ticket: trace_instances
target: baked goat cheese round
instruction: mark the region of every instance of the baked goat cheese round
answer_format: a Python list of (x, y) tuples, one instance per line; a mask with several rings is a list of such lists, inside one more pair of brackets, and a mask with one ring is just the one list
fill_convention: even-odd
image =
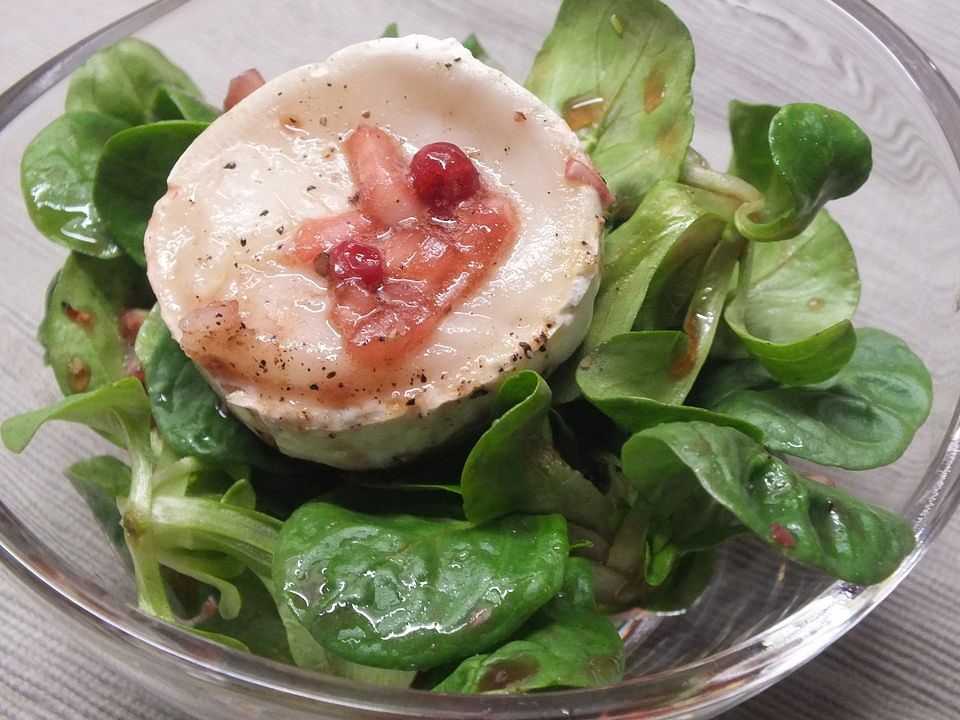
[(597, 287), (602, 211), (599, 189), (569, 168), (586, 164), (576, 136), (556, 113), (502, 73), (483, 64), (456, 41), (410, 36), (362, 43), (342, 49), (325, 62), (297, 68), (261, 86), (218, 119), (185, 152), (169, 176), (169, 192), (157, 203), (145, 237), (148, 273), (166, 325), (238, 417), (284, 453), (346, 469), (379, 468), (403, 462), (489, 420), (493, 392), (512, 371), (529, 368), (546, 374), (571, 355), (587, 331)]

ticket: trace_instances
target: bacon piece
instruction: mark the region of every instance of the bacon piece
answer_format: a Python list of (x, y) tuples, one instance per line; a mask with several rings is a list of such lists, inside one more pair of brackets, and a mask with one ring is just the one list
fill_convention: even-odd
[(374, 231), (370, 219), (358, 212), (347, 212), (339, 215), (310, 219), (301, 224), (295, 237), (291, 251), (294, 261), (302, 263), (311, 263), (320, 253), (327, 252), (341, 243), (350, 241), (361, 242)]
[(565, 170), (566, 179), (591, 186), (597, 190), (602, 205), (605, 209), (615, 202), (615, 198), (600, 175), (590, 162), (584, 158), (569, 158)]
[(415, 194), (408, 173), (408, 163), (397, 143), (388, 135), (377, 127), (361, 124), (347, 138), (344, 145), (352, 174), (360, 194), (359, 201), (364, 213), (373, 220), (385, 226), (389, 227), (420, 214), (424, 209)]
[(265, 84), (265, 80), (257, 69), (251, 68), (241, 73), (230, 80), (225, 98), (223, 104), (224, 113), (229, 110), (257, 89)]
[(120, 334), (123, 340), (130, 344), (134, 343), (141, 327), (148, 314), (147, 310), (140, 308), (130, 308), (122, 311), (119, 315), (118, 322)]

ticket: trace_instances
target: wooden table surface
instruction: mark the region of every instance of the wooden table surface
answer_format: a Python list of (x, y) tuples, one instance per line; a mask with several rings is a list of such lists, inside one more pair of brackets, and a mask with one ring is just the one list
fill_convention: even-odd
[[(724, 720), (819, 720), (832, 717), (850, 720), (960, 720), (960, 613), (956, 610), (960, 587), (957, 558), (960, 554), (960, 520), (957, 516), (908, 579), (874, 613), (822, 655), (768, 691), (723, 716)], [(39, 720), (127, 720), (185, 720), (182, 716), (94, 663), (71, 637), (70, 626), (0, 569), (0, 717)], [(54, 54), (111, 21), (143, 6), (142, 0), (7, 0), (3, 4), (3, 27), (0, 31), (0, 90)], [(900, 24), (938, 64), (955, 87), (960, 88), (960, 0), (873, 0), (874, 4)]]

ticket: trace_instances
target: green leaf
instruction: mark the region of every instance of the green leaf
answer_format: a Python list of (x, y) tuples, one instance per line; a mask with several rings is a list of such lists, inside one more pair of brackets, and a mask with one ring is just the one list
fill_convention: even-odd
[(269, 573), (281, 526), (279, 521), (263, 513), (225, 504), (217, 500), (199, 497), (179, 497), (160, 495), (152, 499), (149, 518), (151, 539), (158, 547), (224, 553), (238, 560), (259, 575), (264, 576)]
[(614, 0), (606, 2), (587, 2), (564, 0), (554, 26), (536, 57), (525, 86), (565, 118), (582, 139), (583, 145), (617, 199), (614, 210), (621, 218), (631, 215), (645, 195), (659, 180), (677, 180), (693, 130), (690, 82), (694, 64), (694, 49), (688, 30), (670, 9), (658, 0)]
[(116, 510), (116, 500), (129, 494), (131, 479), (131, 473), (130, 468), (116, 457), (104, 455), (78, 461), (69, 466), (65, 472), (71, 483), (78, 482), (86, 486), (95, 487), (111, 498)]
[(185, 632), (228, 647), (243, 652), (251, 652), (249, 648), (242, 642), (228, 635), (208, 631), (171, 619), (164, 618), (172, 625)]
[(650, 476), (641, 479), (631, 478), (636, 493), (630, 511), (625, 515), (604, 556), (594, 559), (593, 569), (597, 600), (611, 610), (639, 607), (671, 612), (686, 609), (706, 587), (712, 573), (716, 548), (732, 536), (742, 531), (732, 527), (733, 518), (726, 510), (693, 483), (677, 483), (671, 476)]
[(171, 336), (157, 309), (153, 309), (143, 325), (137, 338), (136, 351), (143, 367), (150, 394), (150, 405), (157, 426), (167, 442), (178, 452), (217, 465), (251, 464), (275, 470), (287, 462), (234, 416), (225, 410), (222, 400)]
[[(661, 182), (652, 188), (635, 214), (606, 237), (604, 244), (604, 267), (590, 327), (581, 349), (554, 374), (551, 380), (559, 402), (568, 402), (578, 398), (580, 391), (574, 378), (578, 365), (589, 352), (615, 336), (634, 329), (644, 304), (657, 300), (648, 293), (671, 294), (676, 284), (663, 281), (677, 268), (685, 266), (690, 257), (708, 256), (718, 243), (724, 228), (732, 218), (736, 206), (728, 200), (708, 192), (669, 182)], [(682, 298), (684, 306), (689, 304), (693, 289)]]
[(572, 522), (602, 534), (609, 532), (616, 519), (616, 507), (584, 476), (565, 462), (555, 447), (549, 418), (551, 392), (544, 380), (533, 371), (524, 371), (510, 377), (501, 387), (495, 400), (495, 419), (491, 427), (479, 440), (468, 457), (461, 478), (464, 514), (468, 520), (479, 523), (520, 512), (534, 514), (561, 514)]
[(647, 562), (644, 571), (644, 579), (647, 584), (653, 587), (661, 586), (670, 575), (679, 556), (677, 548), (671, 545), (667, 545), (659, 551), (655, 553), (651, 552), (646, 555)]
[(121, 320), (123, 311), (150, 307), (153, 303), (153, 296), (143, 270), (124, 257), (100, 260), (78, 253), (72, 253), (55, 279), (47, 298), (46, 309), (38, 334), (45, 351), (44, 361), (51, 366), (60, 389), (65, 395), (95, 389), (119, 380), (131, 374), (130, 358), (131, 344)]
[(128, 495), (131, 481), (131, 472), (129, 467), (115, 457), (109, 456), (98, 456), (76, 462), (67, 468), (65, 473), (72, 486), (84, 500), (109, 541), (128, 567), (132, 569), (132, 562), (125, 542), (117, 500)]
[(361, 682), (389, 687), (405, 688), (410, 686), (416, 676), (416, 672), (372, 667), (350, 662), (323, 649), (305, 626), (301, 624), (289, 606), (281, 600), (278, 607), (286, 632), (289, 648), (295, 664), (299, 667), (347, 678)]
[(285, 630), (289, 650), (294, 664), (299, 667), (329, 674), (334, 674), (331, 665), (332, 655), (325, 650), (316, 640), (309, 631), (299, 620), (291, 608), (277, 593), (275, 589), (271, 587), (271, 594), (275, 600), (277, 609)]
[(151, 101), (147, 115), (147, 120), (151, 123), (168, 120), (180, 120), (204, 122), (209, 123), (216, 119), (220, 114), (217, 109), (208, 105), (194, 95), (174, 86), (162, 85), (157, 88)]
[(144, 235), (155, 204), (167, 191), (167, 177), (177, 160), (209, 123), (182, 120), (172, 120), (134, 127), (115, 134), (105, 145), (97, 167), (93, 190), (93, 199), (97, 211), (110, 230), (111, 235), (133, 260), (142, 266), (146, 265), (143, 245)]
[(732, 303), (735, 310), (727, 312), (728, 317), (732, 314), (756, 335), (775, 343), (789, 343), (815, 334), (853, 317), (859, 302), (861, 285), (853, 250), (842, 228), (824, 210), (803, 233), (795, 238), (776, 243), (755, 243), (750, 245), (751, 277), (748, 292), (739, 294)]
[(93, 204), (93, 186), (96, 167), (104, 145), (115, 134), (128, 127), (124, 121), (93, 112), (75, 112), (63, 115), (42, 129), (25, 149), (20, 168), (21, 187), (29, 214), (35, 226), (49, 239), (72, 250), (96, 257), (105, 258), (115, 257), (121, 253)]
[(524, 628), (511, 641), (489, 654), (473, 656), (461, 663), (453, 673), (433, 689), (438, 692), (457, 693), (504, 693), (566, 688), (600, 686), (616, 683), (622, 679), (624, 664), (624, 647), (616, 628), (595, 606), (589, 566), (582, 560), (571, 559), (568, 563), (564, 586), (561, 592), (538, 612)]
[(682, 327), (686, 313), (711, 253), (716, 246), (720, 233), (707, 231), (687, 234), (666, 253), (656, 270), (643, 298), (643, 302), (631, 329), (636, 330), (653, 330), (674, 329)]
[[(650, 331), (626, 333), (612, 337), (584, 358), (576, 369), (576, 380), (583, 394), (601, 410), (610, 412), (613, 419), (633, 429), (652, 426), (663, 421), (692, 419), (700, 412), (682, 406), (708, 356), (718, 326), (728, 287), (743, 249), (744, 241), (733, 233), (727, 233), (711, 253), (700, 276), (683, 324), (684, 332), (668, 331)], [(729, 418), (709, 417), (725, 424), (736, 424), (749, 431), (749, 427)]]
[(135, 378), (127, 378), (82, 394), (70, 396), (53, 405), (8, 418), (0, 425), (0, 435), (5, 446), (14, 453), (22, 452), (43, 423), (54, 420), (63, 420), (86, 425), (109, 437), (127, 437), (131, 427), (137, 430), (136, 438), (130, 438), (147, 454), (149, 450), (149, 437), (150, 415), (149, 406), (142, 384)]
[(399, 35), (398, 30), (398, 26), (396, 22), (390, 22), (384, 29), (380, 37), (383, 38), (397, 38)]
[(243, 478), (232, 484), (222, 496), (220, 502), (253, 511), (256, 507), (256, 495), (250, 480)]
[(330, 654), (331, 669), (335, 675), (357, 681), (357, 682), (395, 688), (406, 688), (410, 687), (417, 675), (417, 671), (411, 671), (372, 667), (351, 662)]
[(775, 451), (808, 459), (821, 464), (854, 469), (868, 469), (888, 464), (899, 458), (929, 414), (932, 401), (932, 381), (923, 363), (899, 338), (877, 329), (859, 329), (857, 333), (857, 348), (852, 358), (837, 375), (825, 383), (803, 387), (785, 387), (769, 375), (757, 361), (744, 360), (721, 366), (704, 379), (693, 401), (715, 411), (736, 417), (763, 429), (765, 445)]
[(242, 604), (240, 592), (237, 587), (231, 580), (243, 572), (245, 566), (237, 563), (235, 559), (218, 554), (202, 553), (193, 553), (174, 550), (161, 550), (156, 555), (157, 561), (162, 565), (182, 575), (193, 579), (219, 592), (218, 611), (225, 620), (233, 620), (238, 617)]
[(65, 105), (67, 112), (91, 111), (113, 116), (133, 125), (144, 124), (156, 89), (162, 85), (183, 91), (196, 98), (200, 97), (199, 90), (184, 72), (171, 62), (155, 47), (134, 38), (126, 38), (90, 57), (70, 77)]
[(736, 227), (746, 238), (758, 241), (775, 241), (794, 237), (804, 230), (828, 201), (850, 195), (865, 183), (872, 168), (872, 147), (869, 138), (849, 117), (837, 111), (814, 104), (799, 103), (777, 108), (767, 105), (750, 105), (734, 101), (730, 108), (730, 122), (734, 148), (734, 172), (765, 193), (765, 202), (744, 204), (736, 214)]
[(636, 213), (607, 237), (604, 245), (605, 265), (592, 321), (584, 346), (589, 351), (615, 336), (632, 330), (657, 272), (672, 250), (682, 254), (712, 249), (719, 240), (723, 229), (733, 216), (734, 206), (727, 200), (708, 192), (664, 181), (652, 189)]
[(638, 602), (637, 606), (653, 612), (673, 613), (688, 609), (704, 591), (712, 578), (716, 563), (717, 553), (714, 549), (683, 554), (671, 567), (670, 572), (659, 585), (648, 590)]
[(602, 345), (589, 356), (589, 363), (582, 363), (577, 371), (577, 381), (586, 398), (613, 420), (633, 433), (662, 423), (698, 420), (734, 427), (759, 440), (764, 434), (748, 422), (701, 408), (683, 405), (690, 382), (677, 377), (675, 370), (690, 353), (690, 341), (685, 333), (674, 331), (649, 331), (618, 335)]
[[(831, 198), (847, 196), (865, 182), (871, 167), (870, 141), (854, 123), (839, 113), (816, 105), (753, 106), (735, 102), (731, 105), (730, 122), (734, 148), (733, 171), (765, 192), (765, 202), (744, 204), (737, 214), (737, 227), (745, 236), (757, 240), (782, 240), (778, 244), (752, 243), (740, 275), (739, 288), (724, 317), (749, 353), (761, 361), (771, 374), (788, 384), (812, 384), (830, 379), (850, 358), (857, 342), (851, 321), (859, 300), (860, 284), (854, 253), (842, 229), (821, 208)], [(759, 225), (747, 216), (762, 210)]]
[(137, 378), (127, 378), (84, 393), (70, 396), (51, 406), (28, 412), (6, 419), (0, 426), (0, 436), (8, 449), (16, 453), (21, 452), (44, 423), (53, 420), (63, 420), (83, 424), (126, 447), (130, 456), (131, 476), (130, 489), (122, 510), (123, 525), (127, 545), (133, 562), (140, 608), (161, 619), (173, 621), (173, 614), (152, 545), (144, 536), (150, 524), (152, 464), (149, 405), (142, 385)]
[(790, 559), (817, 567), (834, 577), (860, 584), (872, 584), (887, 578), (914, 548), (914, 534), (902, 519), (885, 510), (868, 505), (841, 491), (805, 478), (746, 436), (733, 429), (697, 422), (661, 425), (634, 435), (622, 448), (623, 472), (639, 482), (697, 483), (763, 541)]
[(732, 143), (732, 155), (729, 173), (745, 180), (760, 191), (773, 188), (777, 173), (769, 144), (769, 131), (773, 119), (782, 108), (778, 106), (763, 104), (749, 104), (734, 100), (729, 103), (729, 126)]
[(380, 485), (373, 487), (367, 484), (349, 481), (331, 491), (317, 497), (315, 483), (313, 490), (307, 500), (319, 499), (359, 513), (378, 515), (396, 513), (409, 513), (422, 517), (460, 520), (465, 519), (462, 498), (458, 492), (453, 492), (445, 486), (438, 486), (434, 489), (421, 488), (411, 489), (398, 485)]
[(742, 273), (740, 287), (725, 313), (725, 318), (751, 355), (760, 360), (771, 374), (787, 384), (810, 384), (824, 381), (835, 375), (852, 356), (857, 341), (851, 320), (859, 302), (860, 282), (853, 250), (841, 228), (825, 211), (821, 211), (807, 229), (797, 237), (776, 243), (751, 243), (746, 264), (750, 271)]
[(480, 652), (505, 640), (562, 587), (567, 552), (566, 525), (561, 516), (512, 516), (477, 527), (468, 522), (430, 520), (409, 516), (378, 517), (362, 515), (325, 503), (312, 503), (299, 508), (284, 525), (276, 551), (273, 574), (279, 594), (324, 648), (354, 663), (405, 670), (424, 669)]

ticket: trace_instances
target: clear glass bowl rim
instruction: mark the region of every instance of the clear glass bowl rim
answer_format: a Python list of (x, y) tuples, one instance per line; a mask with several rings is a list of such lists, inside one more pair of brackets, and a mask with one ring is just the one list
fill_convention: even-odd
[[(751, 697), (811, 659), (864, 618), (905, 578), (952, 516), (960, 502), (960, 408), (958, 404), (941, 447), (907, 506), (918, 538), (917, 548), (888, 580), (865, 589), (837, 581), (813, 601), (770, 628), (722, 652), (671, 670), (634, 678), (613, 686), (525, 696), (461, 696), (379, 687), (372, 694), (370, 686), (343, 679), (311, 673), (223, 647), (184, 633), (125, 604), (68, 567), (0, 502), (0, 562), (57, 609), (96, 633), (150, 659), (170, 661), (192, 676), (244, 694), (253, 691), (258, 699), (312, 704), (316, 711), (333, 711), (338, 717), (355, 711), (372, 718), (504, 718), (531, 720), (542, 718), (635, 717), (632, 711), (642, 709), (643, 718), (709, 717)], [(825, 0), (840, 9), (890, 52), (921, 93), (944, 134), (954, 160), (960, 168), (960, 98), (934, 64), (903, 30), (865, 0)], [(191, 0), (156, 0), (58, 54), (0, 94), (0, 132), (16, 116), (93, 53), (138, 30)]]

